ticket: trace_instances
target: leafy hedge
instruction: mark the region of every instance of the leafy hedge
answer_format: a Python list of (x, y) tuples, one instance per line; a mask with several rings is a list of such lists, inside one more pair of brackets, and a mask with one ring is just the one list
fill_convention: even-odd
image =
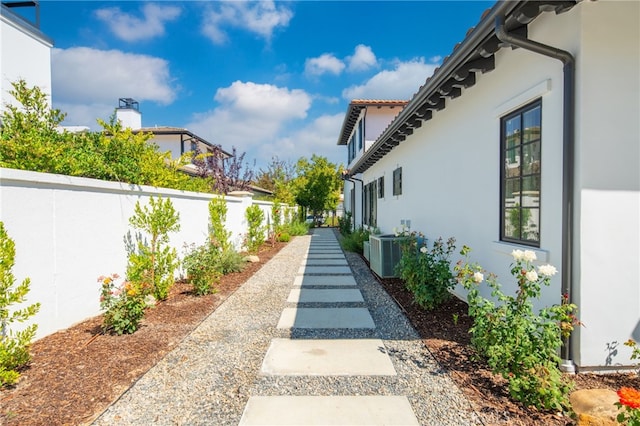
[(66, 116), (59, 109), (51, 109), (46, 95), (37, 87), (28, 87), (24, 79), (12, 84), (13, 88), (9, 93), (19, 102), (19, 106), (7, 104), (1, 116), (0, 151), (0, 167), (84, 177), (183, 190), (209, 192), (211, 185), (208, 179), (188, 176), (177, 169), (189, 159), (172, 160), (169, 153), (160, 153), (158, 146), (149, 142), (152, 135), (143, 133), (134, 134), (130, 129), (123, 129), (113, 114), (108, 123), (98, 119), (104, 131), (76, 133), (60, 130), (59, 126)]

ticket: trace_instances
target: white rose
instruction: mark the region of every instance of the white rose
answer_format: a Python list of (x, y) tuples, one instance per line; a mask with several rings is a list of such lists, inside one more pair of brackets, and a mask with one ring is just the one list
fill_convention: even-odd
[(533, 282), (538, 280), (538, 275), (535, 270), (530, 270), (532, 271), (527, 272), (525, 276), (528, 281)]
[(539, 266), (538, 270), (539, 274), (543, 276), (550, 277), (556, 274), (557, 273), (557, 269), (553, 266), (549, 264), (545, 265), (543, 265)]
[(524, 260), (528, 262), (531, 262), (536, 260), (537, 258), (535, 252), (530, 250), (525, 250), (523, 256)]
[(425, 253), (427, 253), (427, 248), (428, 247), (424, 246), (420, 248), (420, 252), (424, 254)]
[(473, 276), (473, 278), (474, 282), (479, 283), (481, 283), (484, 279), (484, 277), (482, 273), (480, 272), (475, 272)]
[(522, 250), (513, 250), (512, 252), (512, 256), (514, 259), (514, 260), (518, 261), (523, 259), (524, 253)]

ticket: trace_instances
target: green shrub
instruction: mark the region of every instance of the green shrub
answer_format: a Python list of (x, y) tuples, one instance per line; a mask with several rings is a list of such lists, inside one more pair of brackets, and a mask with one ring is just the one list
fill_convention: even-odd
[(292, 236), (298, 236), (307, 235), (309, 231), (309, 225), (303, 222), (297, 221), (292, 222), (288, 223), (281, 228), (281, 232), (287, 233)]
[(230, 243), (231, 232), (226, 230), (225, 225), (228, 208), (224, 196), (221, 195), (214, 198), (209, 202), (209, 236), (210, 244), (217, 245), (222, 252), (231, 249), (231, 241)]
[[(560, 358), (558, 354), (564, 338), (568, 338), (574, 326), (579, 323), (574, 314), (577, 308), (564, 297), (561, 304), (545, 308), (536, 313), (530, 300), (541, 296), (541, 285), (548, 286), (552, 275), (557, 271), (550, 265), (539, 266), (537, 272), (531, 263), (535, 260), (535, 252), (514, 250), (512, 254), (515, 259), (510, 272), (517, 281), (518, 289), (515, 296), (504, 295), (494, 274), (487, 275), (486, 282), (496, 302), (480, 296), (479, 286), (485, 279), (482, 268), (478, 265), (460, 261), (456, 267), (459, 282), (468, 290), (469, 315), (473, 318), (472, 335), (472, 344), (480, 354), (486, 358), (489, 365), (495, 373), (501, 374), (508, 381), (510, 396), (528, 406), (549, 410), (564, 410), (569, 408), (568, 394), (574, 384), (559, 370)], [(468, 258), (469, 248), (465, 246), (461, 253)]]
[(264, 218), (264, 213), (256, 203), (246, 208), (245, 215), (248, 225), (248, 232), (247, 232), (244, 245), (248, 252), (256, 253), (265, 241), (264, 227), (262, 225)]
[(219, 282), (220, 274), (218, 267), (219, 250), (215, 247), (211, 245), (205, 245), (196, 247), (192, 245), (184, 257), (183, 262), (184, 269), (187, 273), (187, 281), (193, 285), (194, 293), (199, 296), (215, 293), (215, 285)]
[(344, 235), (340, 242), (342, 247), (346, 251), (355, 252), (363, 255), (363, 245), (364, 241), (369, 241), (369, 237), (370, 233), (362, 228), (359, 228), (354, 231), (346, 235)]
[(351, 212), (345, 212), (343, 216), (338, 218), (338, 224), (340, 233), (344, 236), (351, 234), (353, 232), (352, 225), (352, 216)]
[(79, 133), (59, 132), (57, 128), (66, 115), (57, 109), (51, 109), (47, 97), (38, 86), (28, 87), (24, 79), (13, 83), (10, 92), (20, 105), (7, 105), (0, 117), (2, 128), (0, 135), (0, 167), (84, 177), (192, 191), (209, 192), (210, 179), (192, 177), (180, 171), (179, 167), (191, 159), (186, 157), (176, 161), (171, 160), (169, 152), (161, 153), (157, 145), (150, 143), (151, 133), (136, 133), (124, 128), (113, 114), (108, 122), (98, 120), (104, 131)]
[(179, 215), (175, 210), (170, 199), (163, 200), (161, 196), (156, 199), (152, 196), (149, 201), (149, 206), (141, 207), (139, 202), (136, 203), (134, 216), (130, 217), (130, 223), (135, 229), (145, 232), (151, 238), (148, 243), (139, 234), (136, 249), (131, 248), (129, 252), (129, 263), (127, 267), (127, 278), (143, 290), (149, 288), (157, 300), (165, 300), (174, 282), (174, 273), (177, 266), (177, 255), (176, 250), (168, 245), (169, 240), (168, 233), (180, 230)]
[(278, 236), (278, 241), (281, 242), (289, 242), (291, 238), (290, 234), (286, 232), (280, 232)]
[(226, 251), (220, 252), (216, 260), (216, 268), (221, 274), (225, 275), (236, 272), (241, 272), (244, 268), (246, 264), (243, 256), (239, 253), (232, 249)]
[(97, 279), (102, 285), (101, 290), (100, 303), (101, 309), (105, 310), (103, 320), (103, 332), (112, 332), (118, 335), (134, 333), (138, 328), (144, 316), (146, 307), (145, 296), (145, 292), (136, 283), (128, 282), (117, 284), (119, 277), (116, 273), (109, 276), (102, 276)]
[(434, 242), (430, 250), (426, 245), (426, 240), (414, 234), (401, 244), (402, 255), (396, 269), (400, 278), (404, 281), (407, 288), (413, 295), (415, 302), (424, 309), (430, 310), (435, 308), (451, 297), (450, 290), (454, 288), (456, 281), (451, 269), (450, 255), (455, 249), (455, 238), (450, 238), (446, 243), (440, 238)]
[(20, 331), (14, 332), (10, 327), (13, 322), (23, 322), (37, 313), (40, 307), (39, 302), (19, 309), (12, 308), (12, 306), (23, 304), (30, 289), (30, 278), (25, 278), (19, 285), (15, 286), (15, 279), (12, 270), (15, 260), (15, 243), (8, 235), (2, 222), (0, 222), (0, 387), (13, 384), (19, 379), (18, 369), (26, 365), (30, 360), (29, 348), (38, 326), (33, 324)]

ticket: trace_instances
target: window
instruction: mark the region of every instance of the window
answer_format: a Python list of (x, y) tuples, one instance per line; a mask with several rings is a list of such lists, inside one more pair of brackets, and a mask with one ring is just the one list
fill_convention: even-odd
[(402, 167), (399, 167), (393, 171), (393, 195), (401, 195), (402, 193)]
[(378, 198), (384, 198), (384, 176), (383, 176), (379, 178), (378, 179)]
[(364, 134), (364, 117), (359, 121), (358, 128), (358, 149), (362, 151), (363, 146)]
[(377, 181), (374, 180), (364, 186), (364, 218), (363, 223), (367, 225), (375, 227), (377, 224)]
[(501, 162), (503, 166), (501, 172), (501, 240), (539, 247), (540, 243), (540, 201), (541, 179), (541, 101), (538, 100), (506, 116), (501, 119)]
[(356, 152), (355, 143), (355, 134), (354, 134), (348, 143), (348, 165), (352, 162), (355, 157)]

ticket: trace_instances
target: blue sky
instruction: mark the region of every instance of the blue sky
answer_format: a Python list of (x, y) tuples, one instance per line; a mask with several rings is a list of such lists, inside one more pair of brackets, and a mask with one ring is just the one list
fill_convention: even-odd
[(96, 118), (108, 119), (122, 96), (139, 101), (143, 127), (164, 126), (184, 127), (229, 151), (234, 146), (260, 168), (266, 166), (274, 156), (291, 162), (314, 153), (325, 156), (335, 163), (345, 163), (346, 148), (335, 145), (350, 99), (409, 99), (464, 36), (467, 30), (478, 23), (483, 11), (493, 5), (492, 1), (320, 1), (276, 2), (264, 1), (194, 2), (41, 1), (41, 30), (55, 41), (52, 56), (52, 96), (54, 106), (67, 113), (66, 125), (86, 125), (97, 130)]

